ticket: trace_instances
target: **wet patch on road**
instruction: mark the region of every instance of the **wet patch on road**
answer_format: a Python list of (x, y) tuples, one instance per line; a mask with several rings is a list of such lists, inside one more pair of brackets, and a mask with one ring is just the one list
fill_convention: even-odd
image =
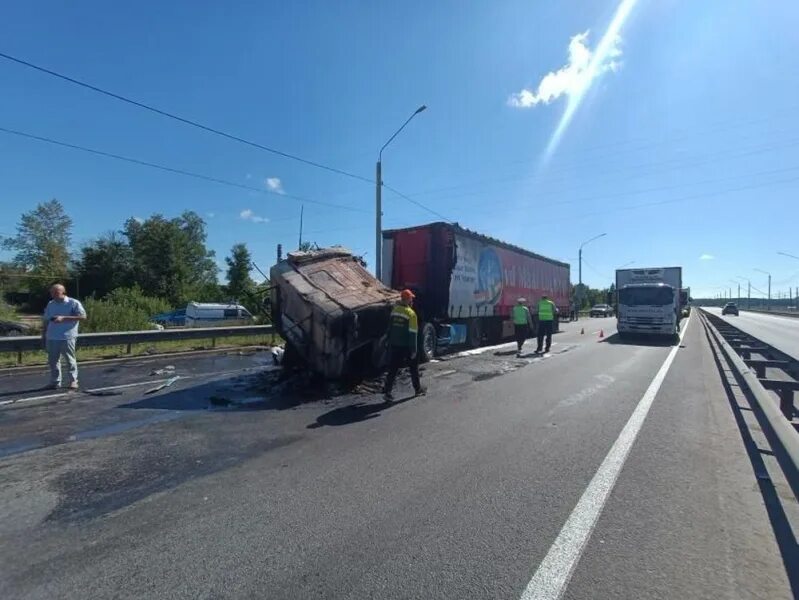
[(225, 439), (204, 438), (201, 443), (177, 447), (171, 443), (171, 436), (161, 436), (160, 442), (143, 444), (128, 444), (133, 455), (122, 461), (113, 455), (94, 465), (82, 465), (60, 474), (49, 482), (50, 489), (57, 494), (59, 499), (56, 507), (45, 519), (51, 522), (73, 522), (97, 518), (126, 507), (154, 494), (172, 489), (188, 481), (228, 469), (270, 451), (289, 445), (302, 438), (297, 435), (285, 435), (269, 438), (250, 438), (238, 446)]

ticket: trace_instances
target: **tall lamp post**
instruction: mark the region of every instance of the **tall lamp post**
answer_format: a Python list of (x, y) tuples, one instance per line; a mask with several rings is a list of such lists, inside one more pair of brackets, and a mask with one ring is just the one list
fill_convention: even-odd
[(764, 270), (757, 268), (753, 270), (766, 274), (768, 277), (768, 291), (767, 310), (771, 310), (771, 281), (772, 277), (770, 273)]
[(579, 299), (579, 303), (578, 310), (582, 309), (583, 290), (582, 285), (582, 257), (583, 247), (589, 243), (595, 240), (607, 235), (607, 233), (602, 233), (582, 243), (579, 248), (578, 257), (578, 279)]
[(739, 276), (737, 276), (736, 279), (747, 282), (747, 309), (748, 311), (751, 307), (751, 281), (747, 278)]
[(376, 164), (376, 176), (375, 180), (376, 186), (376, 243), (375, 274), (377, 279), (381, 279), (382, 273), (382, 168), (382, 152), (407, 125), (414, 117), (427, 109), (426, 105), (421, 105), (388, 140), (381, 148), (379, 152), (378, 160)]

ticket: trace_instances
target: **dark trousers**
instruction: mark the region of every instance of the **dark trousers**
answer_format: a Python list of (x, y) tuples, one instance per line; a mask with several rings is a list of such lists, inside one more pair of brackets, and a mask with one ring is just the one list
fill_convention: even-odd
[(415, 391), (419, 393), (421, 386), (418, 365), (418, 358), (411, 358), (411, 353), (409, 349), (403, 348), (391, 347), (390, 352), (389, 367), (385, 382), (384, 393), (391, 393), (399, 369), (407, 365), (409, 369), (412, 382)]
[(545, 351), (547, 352), (550, 350), (554, 325), (554, 321), (550, 320), (543, 320), (538, 322), (537, 341), (537, 352), (541, 352), (544, 338), (546, 335), (546, 342)]
[(515, 332), (515, 339), (517, 346), (518, 352), (521, 352), (524, 343), (528, 336), (528, 326), (526, 325), (514, 324)]

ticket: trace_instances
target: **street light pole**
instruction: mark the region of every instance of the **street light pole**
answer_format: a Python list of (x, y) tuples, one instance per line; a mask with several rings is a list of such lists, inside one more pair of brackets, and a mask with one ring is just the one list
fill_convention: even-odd
[(768, 294), (767, 299), (768, 297), (767, 304), (768, 302), (767, 309), (771, 311), (771, 281), (772, 277), (770, 273), (766, 271), (761, 269), (756, 268), (753, 270), (766, 274), (768, 277)]
[(584, 246), (593, 241), (607, 235), (607, 233), (602, 233), (582, 243), (579, 248), (578, 255), (578, 279), (579, 299), (579, 303), (578, 309), (579, 311), (582, 307), (583, 290), (582, 285), (582, 251)]
[(375, 202), (376, 214), (375, 230), (376, 241), (375, 274), (377, 279), (381, 279), (382, 273), (382, 187), (383, 183), (382, 178), (382, 152), (407, 125), (414, 117), (427, 109), (426, 105), (421, 105), (388, 140), (381, 148), (379, 152), (378, 160), (376, 164), (376, 178), (375, 176), (376, 190)]

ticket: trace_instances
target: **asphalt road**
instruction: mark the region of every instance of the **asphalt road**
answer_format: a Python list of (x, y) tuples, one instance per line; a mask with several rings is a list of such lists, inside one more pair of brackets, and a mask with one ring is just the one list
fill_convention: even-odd
[[(770, 315), (764, 313), (741, 311), (739, 316), (725, 315), (724, 319), (745, 332), (799, 360), (799, 318), (786, 316)], [(706, 307), (707, 312), (721, 316), (721, 308), (713, 307)]]
[[(742, 432), (751, 415), (724, 380), (699, 321), (693, 316), (681, 347), (619, 342), (612, 319), (593, 319), (567, 325), (548, 355), (515, 357), (511, 346), (453, 355), (424, 367), (428, 395), (385, 405), (369, 383), (348, 393), (298, 377), (281, 378), (263, 354), (171, 361), (179, 378), (170, 387), (145, 395), (158, 365), (128, 363), (120, 372), (84, 371), (83, 386), (136, 385), (109, 390), (117, 396), (69, 394), (49, 398), (34, 390), (34, 375), (0, 381), (0, 390), (15, 402), (0, 406), (0, 594), (5, 598), (558, 598), (791, 598), (796, 556), (785, 536), (786, 520), (796, 518), (795, 499), (779, 476), (765, 440)], [(398, 382), (409, 393), (407, 378)]]

